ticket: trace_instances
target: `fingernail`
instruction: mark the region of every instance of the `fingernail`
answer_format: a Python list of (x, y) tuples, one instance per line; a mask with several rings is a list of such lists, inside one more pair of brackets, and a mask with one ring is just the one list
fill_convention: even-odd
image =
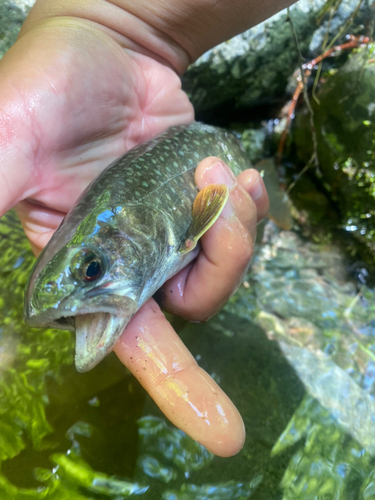
[(236, 182), (236, 178), (230, 169), (222, 162), (215, 162), (207, 171), (211, 183), (220, 184), (226, 184), (230, 188), (234, 186)]
[(255, 182), (251, 187), (250, 192), (250, 194), (253, 199), (254, 200), (258, 200), (263, 194), (264, 190), (264, 186), (262, 178), (259, 176), (258, 176)]
[(224, 217), (226, 219), (231, 219), (236, 216), (236, 213), (234, 207), (230, 198), (230, 195), (225, 205), (220, 214), (220, 216)]
[[(223, 162), (217, 161), (212, 167), (212, 182), (218, 184), (226, 184), (229, 189), (233, 188), (236, 183), (236, 178), (230, 168), (226, 166)], [(229, 194), (229, 197), (220, 215), (226, 219), (231, 219), (237, 216)]]

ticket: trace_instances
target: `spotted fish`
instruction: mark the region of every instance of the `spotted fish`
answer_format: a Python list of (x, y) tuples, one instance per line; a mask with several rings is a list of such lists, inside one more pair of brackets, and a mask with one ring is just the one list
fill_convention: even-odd
[(236, 175), (251, 165), (237, 139), (225, 130), (195, 122), (189, 125), (175, 126), (153, 139), (134, 148), (108, 166), (88, 187), (68, 214), (36, 262), (27, 285), (24, 313), (26, 322), (33, 326), (76, 330), (76, 369), (82, 372), (92, 368), (109, 353), (134, 314), (158, 289), (167, 280), (194, 259), (199, 251), (198, 240), (218, 217), (228, 197), (226, 185), (210, 185), (199, 193), (194, 182), (194, 173), (199, 161), (208, 156), (217, 156), (229, 165)]

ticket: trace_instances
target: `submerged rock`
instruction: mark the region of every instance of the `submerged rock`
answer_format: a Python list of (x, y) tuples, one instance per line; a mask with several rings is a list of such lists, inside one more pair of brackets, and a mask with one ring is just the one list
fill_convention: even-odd
[[(375, 343), (375, 324), (373, 320), (375, 309), (375, 291), (350, 281), (346, 275), (347, 263), (340, 249), (332, 245), (316, 245), (305, 241), (296, 233), (279, 230), (269, 223), (265, 231), (264, 242), (256, 258), (249, 281), (250, 290), (240, 290), (240, 296), (247, 296), (252, 288), (250, 304), (257, 303), (258, 311), (253, 307), (253, 315), (270, 339), (277, 341), (283, 353), (304, 385), (307, 394), (273, 447), (273, 457), (293, 449), (293, 455), (284, 473), (281, 483), (284, 500), (313, 500), (322, 497), (344, 500), (349, 493), (352, 498), (360, 498), (360, 491), (373, 491), (375, 487), (371, 464), (375, 453)], [(237, 301), (235, 296), (230, 303)]]
[(283, 352), (300, 377), (310, 395), (317, 399), (320, 403), (345, 430), (373, 456), (375, 456), (375, 401), (353, 378), (330, 359), (328, 354), (323, 353), (319, 357), (306, 349), (281, 341), (280, 345)]

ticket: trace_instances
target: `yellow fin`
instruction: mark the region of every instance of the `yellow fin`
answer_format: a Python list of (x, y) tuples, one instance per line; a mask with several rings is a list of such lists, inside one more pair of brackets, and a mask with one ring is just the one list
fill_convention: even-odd
[(179, 250), (179, 253), (187, 253), (195, 248), (199, 239), (215, 222), (219, 216), (229, 196), (229, 192), (227, 186), (224, 184), (212, 184), (200, 191), (194, 201), (192, 211), (192, 222), (188, 232), (186, 240), (182, 244)]

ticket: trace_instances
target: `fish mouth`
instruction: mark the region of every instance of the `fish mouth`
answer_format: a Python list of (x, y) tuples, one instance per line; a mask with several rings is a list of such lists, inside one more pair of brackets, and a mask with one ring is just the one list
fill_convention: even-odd
[(120, 337), (132, 317), (117, 316), (109, 313), (98, 312), (94, 313), (89, 313), (75, 316), (76, 342), (75, 364), (77, 371), (82, 372), (88, 371), (95, 367), (105, 356), (111, 352), (113, 347)]
[(110, 353), (129, 322), (139, 308), (137, 303), (132, 297), (111, 295), (106, 297), (100, 296), (92, 298), (78, 309), (68, 300), (61, 303), (59, 308), (49, 308), (37, 313), (31, 304), (25, 303), (25, 321), (31, 326), (55, 328), (76, 331), (76, 346), (75, 363), (77, 371), (85, 372), (95, 367), (106, 355)]

